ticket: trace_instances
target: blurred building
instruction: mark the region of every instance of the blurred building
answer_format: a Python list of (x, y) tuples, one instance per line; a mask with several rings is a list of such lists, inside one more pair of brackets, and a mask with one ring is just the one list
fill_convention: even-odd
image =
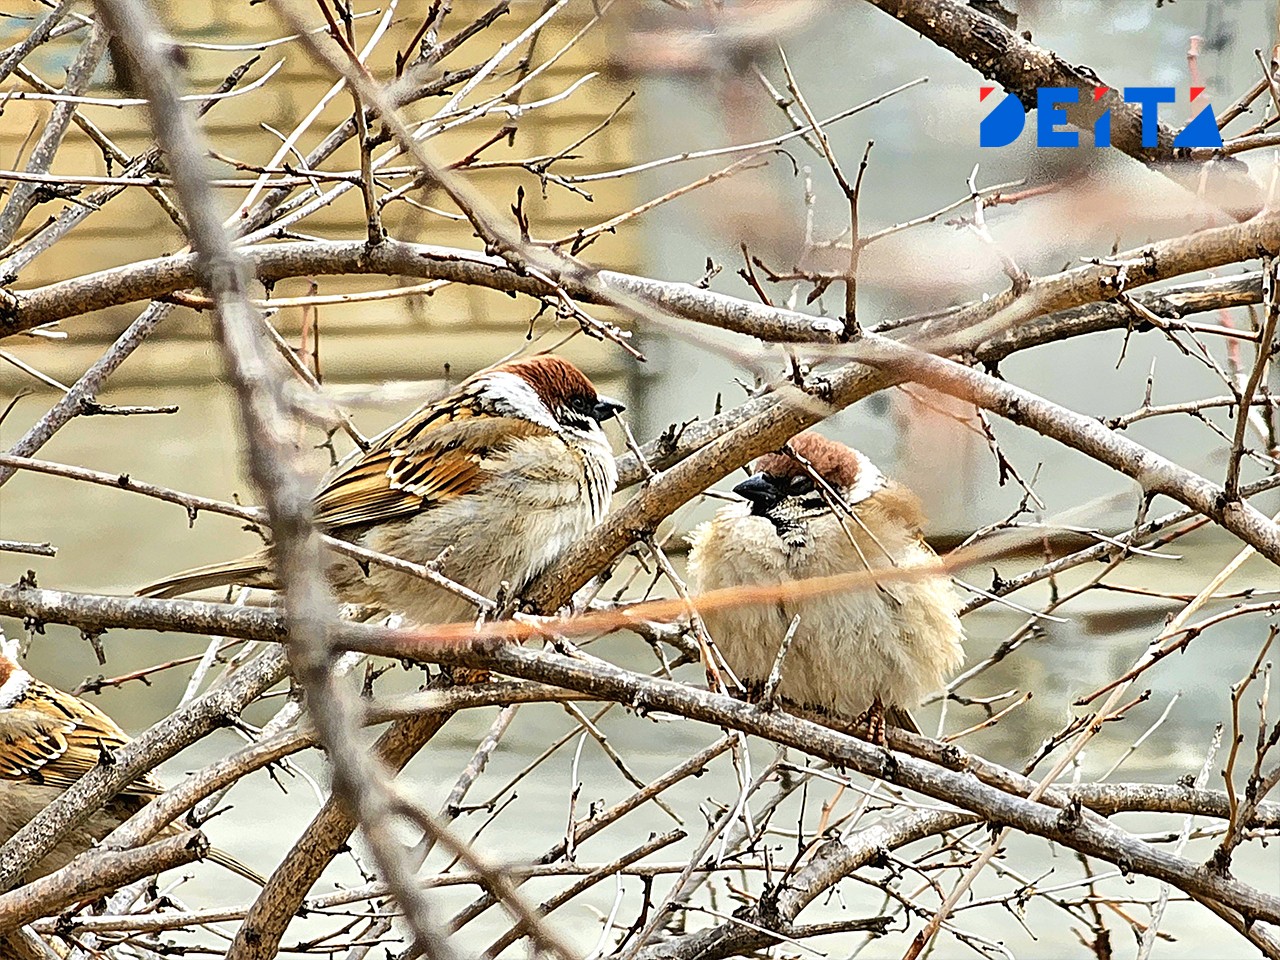
[[(779, 59), (780, 46), (815, 117), (826, 118), (925, 76), (925, 82), (826, 128), (835, 154), (849, 179), (873, 140), (859, 203), (862, 237), (929, 214), (966, 197), (976, 164), (978, 188), (1013, 182), (1005, 192), (1035, 194), (985, 211), (994, 241), (1032, 276), (1053, 273), (1092, 257), (1227, 222), (1192, 193), (1114, 150), (1037, 150), (1030, 116), (1024, 137), (1008, 148), (980, 149), (977, 128), (992, 104), (979, 101), (980, 73), (868, 3), (817, 4), (802, 0), (760, 1), (694, 9), (683, 32), (656, 5), (634, 19), (632, 68), (641, 71), (653, 104), (644, 112), (643, 149), (652, 156), (759, 141), (791, 130), (793, 121), (774, 103), (775, 90), (798, 118)], [(841, 271), (848, 263), (849, 206), (820, 152), (796, 138), (760, 161), (768, 165), (709, 186), (645, 217), (646, 249), (656, 276), (697, 283), (709, 258), (719, 269), (710, 286), (738, 296), (756, 296), (740, 276), (744, 248), (780, 274), (803, 268)], [(1019, 2), (1004, 3), (1018, 13), (1017, 29), (1074, 63), (1087, 63), (1109, 84), (1177, 86), (1179, 102), (1163, 107), (1161, 120), (1180, 127), (1208, 100), (1222, 110), (1255, 82), (1261, 70), (1252, 50), (1274, 42), (1274, 9), (1242, 0), (1208, 3)], [(955, 421), (973, 412), (916, 386), (880, 393), (833, 418), (823, 428), (860, 448), (922, 493), (936, 531), (966, 531), (1009, 515), (1023, 495), (1017, 485), (996, 486), (997, 466), (980, 431)], [(1018, 354), (1000, 365), (1007, 378), (1088, 415), (1113, 416), (1138, 408), (1156, 356), (1154, 403), (1172, 403), (1225, 392), (1215, 373), (1151, 333), (1126, 339), (1119, 330)], [(867, 325), (942, 309), (1007, 288), (999, 256), (962, 223), (974, 213), (968, 203), (928, 223), (893, 234), (864, 248), (858, 274), (859, 320)], [(751, 379), (748, 363), (776, 378), (782, 363), (738, 339), (691, 327), (645, 336), (644, 436), (742, 399), (733, 377)], [(1052, 442), (995, 420), (996, 437), (1046, 503), (1046, 518), (1101, 498), (1061, 519), (1116, 528), (1132, 519), (1136, 502), (1133, 483)], [(1222, 438), (1192, 418), (1163, 417), (1133, 425), (1128, 435), (1211, 477), (1221, 477), (1227, 463)], [(651, 170), (641, 194), (655, 196), (732, 162), (734, 155)], [(844, 287), (835, 282), (818, 302), (804, 306), (810, 286), (767, 285), (774, 301), (839, 316), (843, 311)], [(1273, 174), (1270, 151), (1242, 155), (1263, 188)], [(806, 247), (806, 171), (813, 187), (812, 240), (824, 249)], [(1238, 125), (1254, 123), (1271, 107), (1263, 99)], [(1187, 86), (1205, 84), (1208, 96), (1189, 105)], [(1245, 311), (1234, 311), (1225, 321), (1248, 327)], [(1208, 338), (1218, 356), (1237, 346)], [(1106, 32), (1083, 26), (1106, 22)], [(1224, 412), (1214, 422), (1232, 427)]]
[[(571, 236), (635, 206), (637, 184), (629, 178), (607, 179), (580, 189), (556, 183), (555, 174), (587, 174), (627, 165), (635, 153), (636, 110), (620, 109), (630, 89), (601, 65), (613, 47), (610, 23), (589, 0), (571, 0), (550, 17), (529, 45), (519, 48), (465, 99), (468, 107), (492, 101), (492, 109), (429, 139), (428, 148), (445, 162), (467, 166), (466, 176), (497, 203), (513, 203), (521, 186), (531, 235), (538, 240)], [(577, 334), (578, 324), (528, 299), (456, 284), (424, 294), (280, 308), (272, 320), (292, 346), (305, 347), (309, 364), (317, 354), (323, 382), (366, 434), (374, 434), (453, 382), (518, 350), (556, 348), (583, 365), (603, 392), (629, 400), (631, 363), (623, 351)], [(121, 417), (76, 417), (39, 452), (47, 458), (130, 475), (217, 498), (257, 499), (243, 472), (238, 421), (221, 370), (208, 315), (179, 306), (109, 380), (101, 403), (178, 406), (176, 414)], [(276, 169), (300, 167), (301, 159), (352, 113), (352, 99), (295, 39), (267, 4), (222, 0), (190, 4), (173, 1), (159, 6), (185, 61), (189, 91), (214, 92), (234, 70), (252, 60), (234, 95), (215, 104), (202, 121), (213, 145), (212, 176), (240, 182), (220, 191), (225, 215), (232, 217), (259, 171), (322, 98), (331, 98)], [(0, 581), (12, 582), (32, 565), (49, 581), (80, 589), (126, 592), (178, 562), (204, 562), (252, 547), (257, 538), (224, 521), (203, 518), (195, 532), (168, 506), (106, 489), (18, 474), (0, 492), (0, 525), (6, 538), (50, 541), (62, 548), (54, 559), (0, 553)], [(472, 34), (438, 64), (440, 73), (482, 65), (550, 8), (531, 0), (456, 0), (451, 4), (356, 5), (356, 47), (366, 45), (386, 15), (387, 27), (366, 64), (384, 82), (417, 53), (422, 18), (447, 9), (439, 39)], [(26, 289), (180, 251), (186, 239), (161, 202), (140, 186), (129, 186), (22, 268), (13, 288)], [(65, 339), (10, 337), (3, 349), (44, 376), (44, 381), (0, 359), (0, 410), (17, 400), (0, 426), (0, 449), (8, 449), (58, 398), (55, 382), (71, 385), (147, 305), (135, 302), (66, 321), (58, 326)], [(108, 149), (133, 157), (152, 146), (145, 107), (84, 104), (77, 112), (114, 146), (105, 149), (73, 123), (50, 171), (65, 177), (120, 175), (123, 163), (104, 159)], [(431, 189), (423, 186), (382, 208), (384, 227), (397, 239), (477, 249), (471, 226)], [(0, 117), (0, 167), (21, 170), (54, 105), (50, 102), (10, 99)], [(367, 236), (361, 191), (352, 190), (291, 227), (292, 236), (350, 240)], [(263, 298), (327, 297), (421, 286), (414, 278), (321, 276), (279, 282)], [(84, 28), (36, 48), (22, 66), (58, 89), (89, 31)], [(620, 270), (638, 270), (644, 265), (640, 231), (605, 232), (590, 251)], [(85, 185), (36, 205), (16, 234), (15, 245), (35, 235), (63, 210), (86, 201), (99, 185)], [(19, 42), (49, 10), (33, 0), (0, 13), (6, 44)], [(125, 97), (109, 53), (83, 95), (102, 98)], [(351, 141), (318, 168), (349, 173), (359, 169), (359, 148)], [(406, 107), (409, 120), (429, 118), (446, 106), (448, 93)], [(565, 153), (545, 179), (527, 162)], [(32, 90), (20, 71), (4, 80), (6, 90)], [(406, 175), (389, 173), (381, 183), (387, 191), (408, 183)], [(328, 466), (329, 451), (314, 452), (316, 474)], [(472, 33), (468, 27), (492, 11), (492, 23)], [(532, 75), (515, 96), (498, 95)], [(402, 158), (389, 168), (412, 169)]]
[[(432, 138), (429, 146), (451, 163), (474, 157), (468, 176), (500, 204), (523, 186), (532, 237), (558, 239), (683, 187), (748, 156), (741, 151), (685, 160), (682, 154), (766, 140), (791, 130), (797, 113), (779, 64), (780, 45), (815, 116), (827, 117), (926, 75), (929, 80), (826, 129), (837, 157), (851, 173), (873, 139), (860, 205), (862, 236), (928, 214), (964, 197), (975, 165), (980, 188), (1003, 182), (1036, 196), (986, 211), (994, 241), (1033, 276), (1108, 251), (1214, 224), (1214, 214), (1184, 189), (1112, 150), (1037, 151), (1028, 137), (1006, 150), (979, 149), (980, 75), (870, 5), (773, 0), (677, 9), (660, 1), (616, 5), (570, 0), (537, 36), (534, 64), (556, 57), (517, 98), (525, 105), (556, 97), (594, 73), (561, 102), (521, 114), (513, 144), (501, 135), (511, 117), (501, 110)], [(582, 256), (590, 263), (755, 296), (738, 273), (745, 252), (776, 270), (837, 269), (847, 260), (848, 207), (821, 155), (796, 137), (721, 179), (667, 202), (601, 236)], [(321, 373), (367, 431), (375, 431), (442, 384), (523, 346), (535, 316), (536, 348), (551, 347), (578, 327), (529, 301), (461, 285), (404, 297), (279, 311), (275, 322), (297, 344), (304, 320), (319, 322)], [(1188, 85), (1194, 77), (1185, 53), (1199, 35), (1194, 71), (1214, 102), (1227, 103), (1254, 81), (1253, 40), (1273, 30), (1265, 4), (1113, 4), (1079, 0), (1073, 4), (1016, 3), (1020, 30), (1116, 84)], [(167, 24), (186, 47), (192, 91), (214, 90), (234, 67), (257, 55), (242, 88), (279, 63), (279, 72), (260, 88), (217, 104), (207, 115), (219, 177), (249, 180), (333, 83), (296, 42), (260, 47), (288, 32), (264, 7), (237, 0), (212, 0), (198, 5), (169, 4)], [(128, 430), (95, 419), (70, 425), (49, 449), (102, 469), (126, 436), (150, 445), (175, 486), (192, 489), (189, 461), (196, 457), (211, 496), (242, 483), (230, 436), (215, 470), (200, 433), (231, 431), (206, 316), (180, 308), (110, 381), (110, 389), (191, 407), (174, 418), (132, 418)], [(938, 531), (962, 532), (1009, 515), (1023, 495), (1014, 483), (1000, 488), (987, 442), (960, 405), (911, 386), (879, 394), (832, 419), (825, 429), (861, 448), (921, 492)], [(640, 438), (739, 401), (754, 375), (778, 376), (781, 357), (758, 344), (705, 328), (646, 319), (631, 325), (650, 362), (638, 365), (613, 346), (576, 336), (563, 347), (610, 393), (626, 397)], [(1154, 402), (1168, 403), (1218, 392), (1213, 373), (1148, 333), (1125, 343), (1119, 331), (1025, 353), (1003, 363), (1003, 374), (1087, 414), (1114, 416), (1136, 408), (1157, 354)], [(964, 224), (968, 205), (867, 246), (859, 263), (859, 312), (864, 325), (938, 309), (1004, 288), (999, 258)], [(132, 187), (23, 269), (17, 287), (28, 287), (178, 250), (185, 241), (159, 202)], [(1115, 527), (1133, 516), (1133, 488), (1123, 478), (1028, 432), (996, 422), (994, 434), (1045, 502), (1044, 516)], [(60, 382), (71, 383), (143, 307), (136, 303), (66, 322), (64, 342), (18, 338), (4, 347)], [(386, 228), (397, 238), (476, 249), (470, 225), (438, 213), (448, 202), (421, 188), (384, 209)], [(1221, 438), (1190, 418), (1163, 418), (1134, 425), (1131, 435), (1211, 477), (1224, 469)], [(511, 9), (441, 62), (452, 71), (482, 61), (549, 8), (533, 0), (512, 0)], [(561, 152), (609, 121), (555, 170), (582, 175), (668, 157), (638, 175), (564, 186), (511, 163)], [(9, 445), (56, 395), (24, 373), (0, 362), (0, 395), (36, 388), (0, 428), (0, 447)], [(360, 192), (354, 190), (292, 228), (301, 236), (364, 237)], [(4, 104), (0, 153), (16, 169), (51, 105), (16, 101)], [(129, 156), (150, 146), (144, 109), (85, 106), (82, 111)], [(427, 11), (402, 5), (368, 63), (379, 78), (392, 77)], [(320, 277), (278, 283), (272, 297), (331, 295), (417, 284), (405, 278)], [(65, 175), (108, 174), (102, 150), (73, 126), (52, 170)], [(27, 65), (56, 86), (84, 32), (40, 48)], [(807, 286), (771, 285), (775, 301), (837, 314), (843, 306), (840, 283), (806, 307)], [(335, 96), (297, 144), (304, 154), (351, 111), (344, 90)], [(458, 0), (441, 34), (449, 37), (490, 9), (485, 0)], [(530, 67), (513, 58), (476, 92), (497, 93)], [(79, 196), (38, 205), (23, 228), (30, 232)], [(376, 29), (381, 9), (368, 8), (355, 23), (360, 44)], [(348, 143), (325, 169), (354, 171), (358, 152)], [(88, 93), (118, 96), (109, 65)], [(1079, 29), (1087, 16), (1106, 17), (1110, 36)], [(1188, 120), (1190, 105), (1179, 101), (1163, 115), (1171, 124)], [(410, 117), (428, 117), (439, 101), (409, 108)], [(228, 216), (246, 190), (226, 189)]]
[[(514, 165), (514, 161), (555, 155), (585, 136), (613, 114), (628, 91), (598, 69), (609, 48), (608, 27), (597, 23), (499, 109), (430, 138), (428, 147), (445, 162), (458, 163), (478, 151), (467, 178), (501, 203), (522, 185), (532, 236), (552, 240), (607, 219), (633, 206), (635, 185), (627, 179), (606, 180), (575, 191)], [(245, 186), (221, 190), (230, 216), (260, 167), (270, 161), (286, 136), (330, 90), (334, 79), (298, 42), (274, 43), (290, 31), (266, 6), (231, 0), (190, 3), (163, 3), (166, 27), (183, 47), (191, 93), (212, 92), (239, 64), (257, 58), (239, 85), (242, 90), (274, 68), (279, 70), (258, 88), (215, 104), (203, 121), (218, 156), (209, 169), (218, 178), (244, 180)], [(321, 332), (322, 374), (335, 385), (429, 380), (463, 375), (520, 347), (538, 305), (473, 287), (454, 286), (431, 294), (316, 308)], [(132, 186), (23, 269), (15, 287), (26, 288), (180, 250), (186, 241), (161, 205), (144, 190)], [(165, 349), (143, 348), (111, 379), (112, 387), (202, 383), (215, 376), (207, 318), (181, 308), (166, 322), (157, 339)], [(137, 303), (66, 322), (63, 342), (20, 340), (5, 346), (64, 384), (73, 381), (145, 305)], [(475, 249), (476, 241), (464, 219), (435, 212), (448, 202), (424, 187), (383, 208), (385, 227), (396, 239)], [(522, 65), (517, 52), (466, 100), (469, 105), (496, 94), (566, 46), (595, 19), (592, 4), (573, 2), (549, 20), (536, 37), (534, 63)], [(548, 7), (534, 0), (511, 0), (510, 9), (440, 62), (441, 72), (481, 63), (528, 27)], [(588, 173), (625, 164), (633, 155), (634, 111), (622, 110), (590, 142), (551, 172)], [(401, 3), (367, 63), (381, 81), (395, 77), (397, 55), (412, 60), (416, 31), (434, 6)], [(10, 101), (0, 123), (0, 165), (21, 170), (31, 143), (53, 108), (49, 102)], [(128, 156), (138, 155), (152, 144), (146, 108), (85, 105), (79, 111)], [(361, 191), (353, 190), (292, 228), (300, 235), (349, 240), (366, 236)], [(108, 170), (103, 150), (73, 124), (50, 172), (70, 176), (120, 174), (119, 164)], [(413, 279), (322, 277), (281, 282), (271, 293), (278, 297), (369, 291), (420, 283)], [(84, 29), (38, 48), (24, 65), (56, 88), (88, 32)], [(574, 342), (564, 348), (616, 393), (625, 394), (625, 356)], [(331, 99), (296, 145), (303, 155), (353, 112), (351, 96), (344, 89)], [(603, 237), (593, 249), (620, 269), (638, 269), (643, 261), (635, 231)], [(456, 0), (439, 35), (446, 40), (483, 16), (498, 0)], [(94, 189), (86, 185), (78, 195), (39, 204), (19, 232), (19, 239)], [(6, 33), (16, 41), (46, 12), (32, 1), (6, 17)], [(358, 46), (372, 35), (386, 7), (360, 4), (354, 24)], [(86, 96), (123, 97), (108, 55)], [(321, 167), (326, 170), (359, 170), (359, 150), (349, 142)], [(546, 346), (577, 327), (571, 320), (554, 327), (547, 312), (537, 325)], [(0, 394), (38, 383), (0, 363)], [(276, 317), (283, 334), (296, 338), (302, 322), (302, 308), (288, 308)], [(448, 96), (437, 96), (405, 109), (407, 118), (426, 118), (442, 107)], [(557, 96), (594, 74), (561, 102), (514, 116), (514, 108)], [(7, 88), (31, 89), (16, 75), (6, 81)], [(301, 157), (292, 151), (282, 163), (297, 168)], [(387, 177), (389, 189), (406, 183), (404, 177)]]

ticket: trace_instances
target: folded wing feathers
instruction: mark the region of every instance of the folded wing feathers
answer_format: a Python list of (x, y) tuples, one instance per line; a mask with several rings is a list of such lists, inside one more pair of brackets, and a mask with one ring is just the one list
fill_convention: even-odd
[(436, 460), (428, 460), (417, 458), (396, 458), (387, 472), (388, 480), (393, 489), (403, 490), (426, 501), (434, 502), (460, 495), (473, 488), (479, 476), (480, 451), (465, 453), (454, 451), (449, 457)]
[(39, 710), (12, 709), (7, 712), (0, 735), (0, 777), (8, 779), (26, 779), (66, 753), (68, 746), (67, 736), (75, 729), (75, 723), (51, 717)]
[[(45, 684), (38, 684), (29, 693), (31, 706), (7, 711), (0, 733), (0, 776), (12, 779), (32, 779), (53, 787), (69, 787), (102, 761), (104, 751), (116, 750), (129, 742), (129, 737), (108, 717), (90, 704)], [(124, 793), (136, 795), (156, 795), (163, 789), (152, 774), (146, 774), (131, 783)]]
[(436, 503), (462, 496), (476, 488), (481, 478), (481, 463), (491, 450), (507, 445), (514, 437), (546, 432), (544, 427), (526, 421), (494, 416), (482, 429), (472, 421), (464, 431), (456, 421), (477, 418), (478, 412), (469, 404), (458, 404), (438, 409), (423, 420), (399, 425), (378, 441), (373, 450), (331, 479), (316, 497), (316, 521), (328, 529), (377, 523), (412, 515)]

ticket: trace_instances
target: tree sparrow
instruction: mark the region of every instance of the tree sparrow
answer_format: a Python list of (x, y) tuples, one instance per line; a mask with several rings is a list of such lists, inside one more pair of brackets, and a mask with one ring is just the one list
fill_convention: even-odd
[[(777, 694), (790, 705), (847, 723), (867, 721), (877, 737), (877, 719), (917, 732), (906, 710), (940, 687), (962, 661), (959, 597), (944, 573), (878, 582), (807, 597), (710, 607), (702, 619), (730, 667), (756, 696), (766, 682), (794, 616), (801, 618), (783, 662)], [(691, 586), (699, 593), (726, 588), (776, 585), (810, 578), (935, 564), (937, 557), (922, 538), (920, 505), (911, 492), (889, 480), (861, 453), (810, 431), (792, 438), (788, 449), (758, 459), (754, 474), (733, 489), (748, 502), (728, 505), (694, 531), (688, 565)]]
[[(17, 831), (90, 770), (104, 761), (104, 755), (127, 744), (130, 739), (110, 717), (88, 702), (37, 680), (17, 663), (17, 641), (9, 642), (0, 632), (0, 845), (8, 841)], [(22, 884), (61, 868), (115, 829), (163, 791), (163, 785), (150, 772), (130, 784), (82, 824), (64, 836), (57, 846), (21, 879)], [(221, 851), (211, 850), (207, 858), (262, 886), (265, 882), (262, 877)], [(179, 833), (185, 828), (176, 823), (167, 827), (165, 833)]]
[[(515, 360), (472, 376), (444, 398), (423, 407), (372, 441), (370, 448), (341, 465), (315, 496), (315, 520), (324, 532), (382, 553), (423, 564), (448, 551), (439, 572), (483, 595), (493, 597), (504, 582), (518, 592), (571, 543), (600, 522), (608, 509), (617, 476), (614, 458), (600, 423), (624, 409), (620, 403), (599, 396), (589, 379), (573, 364), (552, 355)], [(333, 555), (328, 567), (329, 578), (341, 600), (394, 612), (421, 623), (444, 623), (473, 619), (476, 610), (462, 597), (414, 576), (375, 565), (364, 568), (351, 558)], [(267, 550), (245, 559), (191, 570), (143, 588), (139, 595), (165, 597), (231, 583), (271, 588), (275, 586)]]

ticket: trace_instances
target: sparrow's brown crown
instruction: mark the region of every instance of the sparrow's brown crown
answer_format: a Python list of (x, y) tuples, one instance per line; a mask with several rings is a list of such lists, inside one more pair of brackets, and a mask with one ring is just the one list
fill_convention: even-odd
[[(808, 462), (823, 480), (838, 490), (852, 488), (859, 478), (860, 462), (856, 454), (848, 447), (814, 432), (806, 431), (795, 436), (789, 442), (789, 447)], [(809, 475), (805, 466), (787, 453), (777, 452), (760, 457), (754, 464), (754, 471), (776, 478), (789, 478)]]
[(573, 364), (559, 357), (551, 355), (539, 355), (511, 361), (497, 368), (517, 375), (526, 380), (550, 410), (558, 409), (577, 397), (589, 399), (593, 404), (597, 399), (597, 392), (591, 381)]
[(603, 421), (625, 409), (622, 404), (607, 397), (600, 397), (591, 381), (573, 363), (553, 355), (539, 355), (510, 361), (496, 368), (494, 372), (504, 372), (518, 376), (528, 383), (540, 400), (559, 420), (581, 418)]
[[(5, 687), (14, 676), (26, 673), (17, 661), (18, 647), (17, 641), (8, 639), (0, 630), (0, 706), (8, 706), (4, 701), (8, 692)], [(21, 680), (16, 680), (14, 686), (21, 686)]]

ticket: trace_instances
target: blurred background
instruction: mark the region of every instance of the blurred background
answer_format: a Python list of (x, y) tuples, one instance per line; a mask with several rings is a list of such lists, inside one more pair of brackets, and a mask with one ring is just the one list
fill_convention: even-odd
[[(509, 119), (492, 114), (432, 139), (437, 156), (460, 162), (485, 145), (469, 176), (505, 211), (520, 185), (534, 238), (566, 238), (739, 160), (743, 153), (669, 162), (628, 176), (608, 176), (636, 163), (776, 137), (792, 129), (769, 89), (784, 90), (780, 45), (815, 116), (827, 117), (924, 76), (927, 81), (828, 128), (831, 146), (849, 172), (873, 139), (861, 200), (862, 235), (930, 214), (968, 195), (967, 177), (1026, 197), (985, 212), (998, 245), (1032, 275), (1227, 221), (1211, 205), (1114, 150), (1036, 150), (1030, 132), (1008, 149), (978, 148), (980, 75), (867, 3), (763, 0), (679, 9), (659, 3), (615, 5), (521, 95), (525, 104), (556, 96), (595, 73), (560, 104), (521, 116), (513, 143), (500, 136)], [(316, 328), (325, 386), (370, 435), (470, 373), (515, 351), (556, 348), (586, 368), (602, 392), (623, 398), (637, 439), (739, 403), (760, 376), (777, 376), (777, 358), (755, 343), (703, 328), (627, 322), (646, 364), (517, 298), (456, 284), (427, 294), (279, 309), (274, 320), (291, 343)], [(848, 207), (823, 158), (797, 138), (747, 168), (608, 230), (581, 255), (596, 265), (753, 296), (739, 273), (746, 252), (780, 273), (847, 262)], [(100, 403), (178, 406), (176, 414), (76, 418), (37, 455), (212, 497), (257, 502), (243, 470), (232, 395), (222, 380), (206, 316), (180, 306), (111, 379)], [(56, 559), (0, 553), (0, 581), (13, 582), (30, 568), (44, 587), (123, 595), (167, 572), (252, 550), (258, 540), (230, 518), (202, 515), (189, 527), (184, 509), (102, 487), (22, 473), (0, 489), (0, 537), (55, 543)], [(1175, 85), (1181, 93), (1161, 118), (1178, 126), (1194, 113), (1185, 94), (1196, 70), (1216, 106), (1232, 101), (1260, 76), (1253, 50), (1274, 44), (1275, 5), (1261, 0), (1023, 2), (1015, 3), (1019, 30), (1117, 85)], [(288, 32), (266, 12), (241, 0), (162, 4), (166, 24), (187, 52), (191, 91), (208, 91), (254, 53), (253, 78), (282, 63), (269, 83), (214, 107), (203, 121), (216, 149), (215, 175), (249, 180), (333, 82), (295, 43), (260, 47)], [(997, 483), (997, 462), (963, 406), (914, 386), (879, 394), (830, 419), (822, 430), (861, 449), (924, 498), (932, 537), (944, 546), (1013, 512), (1023, 491)], [(1177, 604), (1170, 598), (1092, 591), (1037, 631), (1033, 643), (974, 683), (971, 696), (1034, 688), (1037, 697), (1010, 722), (974, 738), (969, 747), (1014, 765), (1072, 717), (1074, 698), (1126, 670)], [(1252, 619), (1227, 621), (1146, 676), (1152, 698), (1084, 756), (1083, 777), (1102, 774), (1174, 699), (1166, 720), (1117, 776), (1170, 781), (1199, 769), (1214, 723), (1229, 717), (1228, 689), (1252, 663), (1264, 634)], [(1153, 403), (1176, 403), (1222, 392), (1213, 371), (1151, 332), (1127, 340), (1120, 330), (1025, 352), (1002, 363), (1003, 376), (1076, 410), (1106, 418), (1136, 410), (1154, 370)], [(972, 217), (969, 204), (868, 246), (860, 259), (859, 314), (865, 325), (939, 309), (1005, 288), (999, 257), (957, 218)], [(0, 360), (0, 450), (15, 442), (82, 373), (143, 308), (139, 303), (64, 322), (65, 339), (9, 338)], [(1044, 503), (1037, 520), (1119, 532), (1131, 523), (1139, 500), (1133, 483), (1034, 434), (995, 423), (998, 442)], [(28, 288), (181, 250), (182, 233), (146, 191), (132, 188), (23, 269), (14, 287)], [(52, 627), (31, 638), (31, 669), (65, 688), (203, 651), (204, 639), (113, 631), (104, 638), (105, 665), (74, 630)], [(289, 847), (318, 803), (306, 784), (292, 783), (287, 804), (270, 778), (258, 775), (235, 789), (233, 814), (209, 825), (215, 842), (258, 868)], [(1225, 471), (1231, 420), (1221, 411), (1138, 422), (1128, 435), (1213, 480)], [(1193, 595), (1238, 549), (1209, 528), (1179, 542), (1167, 559), (1132, 560), (1119, 578), (1134, 588)], [(609, 737), (648, 777), (713, 740), (713, 730), (618, 716)], [(514, 858), (538, 853), (561, 836), (571, 755), (559, 754), (553, 777), (526, 779), (508, 817), (532, 810)], [(476, 249), (470, 225), (440, 211), (441, 199), (424, 187), (384, 209), (387, 231), (397, 239)], [(493, 716), (475, 710), (455, 719), (409, 770), (428, 794), (443, 797)], [(181, 669), (101, 692), (101, 705), (134, 732), (169, 712), (187, 682)], [(500, 784), (574, 724), (558, 707), (531, 707), (498, 751), (485, 781)], [(513, 0), (508, 11), (442, 64), (446, 69), (481, 61), (548, 8), (540, 2)], [(1159, 957), (1249, 956), (1219, 929), (1178, 923), (1175, 903)], [(16, 170), (51, 105), (10, 100), (0, 115), (0, 166)], [(130, 156), (152, 142), (143, 109), (87, 105), (81, 111)], [(321, 277), (280, 282), (263, 297), (336, 296), (418, 284), (408, 279)], [(299, 235), (359, 239), (366, 228), (357, 190), (294, 227)], [(597, 5), (570, 0), (536, 37), (531, 62), (545, 60), (595, 20)], [(980, 660), (1024, 619), (993, 606), (968, 619), (970, 663)], [(369, 64), (385, 80), (422, 19), (418, 4), (404, 4)], [(52, 172), (108, 176), (101, 149), (73, 127)], [(252, 891), (203, 867), (181, 893), (194, 902), (243, 902)], [(25, 65), (56, 87), (80, 45), (77, 35), (42, 47)], [(1021, 957), (1064, 957), (1064, 943), (1040, 940), (1010, 916), (995, 931)], [(581, 759), (595, 793), (612, 802), (630, 788), (591, 743)], [(614, 891), (586, 894), (562, 915), (592, 943)], [(161, 771), (171, 780), (215, 757), (238, 737), (230, 732), (202, 742)], [(512, 161), (559, 152), (609, 122), (554, 170), (570, 180), (544, 182)], [(775, 301), (839, 316), (844, 293), (838, 284), (807, 308), (804, 289), (774, 284)], [(44, 7), (15, 0), (0, 15), (5, 46), (25, 35)], [(602, 656), (652, 669), (648, 647), (629, 635), (603, 641)], [(1230, 583), (1234, 589), (1280, 587), (1275, 568), (1254, 557)], [(351, 111), (347, 95), (335, 96), (299, 146), (304, 152)], [(1242, 857), (1238, 872), (1255, 884), (1280, 883), (1280, 860)], [(671, 551), (715, 503), (693, 503), (669, 523)], [(737, 793), (731, 770), (719, 767), (721, 783), (687, 784), (689, 798)], [(485, 2), (457, 0), (447, 23), (459, 29), (489, 9)], [(1276, 159), (1262, 150), (1245, 156), (1251, 178), (1266, 183)], [(71, 197), (37, 206), (18, 235), (37, 229)], [(107, 63), (89, 94), (120, 95)], [(357, 35), (368, 36), (381, 9), (358, 7)], [(1038, 564), (1030, 557), (999, 562), (1003, 577)], [(325, 882), (358, 880), (353, 864), (340, 862)], [(335, 170), (359, 166), (350, 145), (333, 157)], [(226, 189), (225, 212), (231, 217), (246, 190)], [(894, 946), (872, 943), (863, 956), (898, 956)], [(322, 781), (322, 764), (305, 756), (300, 766)], [(1017, 599), (1032, 606), (1048, 594), (1037, 587)], [(1246, 328), (1244, 310), (1214, 320)], [(315, 449), (316, 476), (329, 464), (329, 451)], [(956, 707), (955, 728), (979, 720)], [(1268, 514), (1280, 505), (1274, 495), (1256, 502)], [(1209, 345), (1225, 366), (1229, 344)], [(1073, 856), (1044, 870), (1075, 870)], [(651, 828), (671, 828), (655, 810)]]

